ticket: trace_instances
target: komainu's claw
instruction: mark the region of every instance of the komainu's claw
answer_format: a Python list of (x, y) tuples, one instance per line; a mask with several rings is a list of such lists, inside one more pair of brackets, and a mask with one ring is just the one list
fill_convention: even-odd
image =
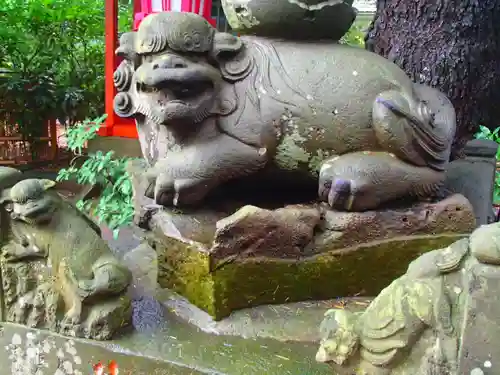
[(331, 182), (331, 186), (327, 198), (328, 204), (333, 208), (350, 211), (353, 205), (354, 201), (354, 196), (352, 193), (351, 184), (353, 183), (349, 180), (341, 179), (336, 179)]
[(409, 164), (390, 153), (384, 152), (354, 152), (326, 160), (320, 169), (318, 194), (321, 200), (327, 202), (333, 209), (341, 211), (354, 211), (358, 212), (377, 209), (384, 203), (407, 197), (411, 197), (420, 199), (431, 196), (444, 178), (444, 173), (432, 170), (426, 167), (420, 167)]

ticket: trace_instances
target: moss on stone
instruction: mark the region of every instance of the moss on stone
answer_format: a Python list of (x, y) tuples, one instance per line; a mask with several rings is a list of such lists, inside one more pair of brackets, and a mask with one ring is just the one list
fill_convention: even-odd
[(330, 299), (358, 294), (372, 296), (376, 295), (393, 280), (402, 275), (411, 261), (423, 253), (435, 249), (445, 247), (465, 236), (457, 234), (445, 234), (441, 235), (402, 237), (349, 249), (328, 251), (316, 256), (297, 260), (283, 260), (267, 258), (252, 258), (238, 259), (224, 265), (212, 272), (209, 271), (210, 254), (195, 243), (184, 243), (177, 240), (164, 238), (156, 244), (160, 267), (159, 283), (162, 287), (171, 289), (187, 298), (190, 302), (209, 313), (217, 320), (226, 317), (234, 310), (266, 304), (274, 304), (307, 300)]
[(277, 165), (286, 170), (294, 170), (298, 168), (301, 163), (307, 163), (312, 155), (304, 149), (303, 144), (307, 139), (302, 136), (299, 132), (293, 129), (290, 133), (285, 135), (277, 149), (277, 152), (275, 156), (275, 161)]
[(159, 269), (158, 278), (161, 286), (173, 290), (189, 299), (195, 305), (213, 316), (217, 315), (214, 298), (214, 281), (212, 276), (209, 272), (209, 253), (200, 248), (198, 244), (194, 243), (189, 244), (170, 238), (163, 237), (160, 241), (156, 236), (154, 245), (158, 255), (158, 263)]

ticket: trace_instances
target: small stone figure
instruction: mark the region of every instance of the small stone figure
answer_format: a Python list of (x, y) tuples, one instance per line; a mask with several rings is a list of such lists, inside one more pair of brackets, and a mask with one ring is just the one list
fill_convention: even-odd
[[(62, 333), (99, 339), (107, 339), (120, 327), (129, 323), (131, 318), (130, 300), (124, 295), (131, 281), (131, 272), (118, 261), (100, 235), (100, 228), (74, 207), (60, 198), (57, 194), (46, 191), (56, 183), (49, 180), (27, 179), (19, 182), (11, 188), (8, 197), (3, 199), (6, 209), (11, 212), (11, 233), (10, 240), (3, 248), (3, 256), (6, 262), (12, 265), (25, 263), (37, 259), (46, 259), (49, 277), (45, 284), (49, 283), (56, 295), (62, 297), (65, 315), (59, 325)], [(50, 301), (45, 301), (47, 310), (57, 310), (57, 306), (48, 306), (58, 302), (58, 297)], [(39, 288), (48, 289), (42, 282)], [(23, 309), (22, 303), (16, 308)]]
[[(115, 98), (115, 111), (119, 116), (136, 118), (143, 155), (151, 167), (146, 175), (151, 183), (145, 194), (161, 205), (178, 207), (201, 204), (210, 193), (226, 182), (243, 178), (260, 180), (262, 171), (286, 171), (296, 173), (311, 181), (321, 179), (319, 186), (320, 198), (339, 210), (360, 211), (378, 208), (385, 203), (412, 195), (421, 198), (432, 196), (444, 179), (456, 126), (454, 110), (449, 100), (438, 90), (412, 82), (401, 69), (391, 62), (366, 50), (338, 44), (334, 41), (275, 39), (256, 36), (236, 36), (218, 31), (199, 15), (185, 12), (163, 12), (145, 17), (137, 31), (123, 34), (117, 54), (125, 58), (115, 72), (114, 78), (118, 93)], [(293, 189), (300, 179), (281, 185), (277, 181), (265, 182), (271, 188)], [(369, 162), (362, 152), (377, 152)]]
[[(337, 374), (362, 375), (401, 375), (405, 374), (426, 375), (430, 374), (451, 375), (464, 374), (459, 369), (461, 348), (464, 336), (464, 322), (474, 306), (468, 304), (468, 297), (478, 289), (478, 280), (492, 278), (497, 280), (500, 274), (498, 267), (500, 263), (500, 223), (481, 226), (475, 230), (469, 238), (460, 240), (446, 248), (425, 253), (410, 264), (406, 273), (381, 292), (363, 313), (354, 313), (347, 310), (328, 310), (320, 329), (323, 338), (316, 356), (317, 361), (331, 363)], [(489, 329), (497, 330), (495, 323)]]

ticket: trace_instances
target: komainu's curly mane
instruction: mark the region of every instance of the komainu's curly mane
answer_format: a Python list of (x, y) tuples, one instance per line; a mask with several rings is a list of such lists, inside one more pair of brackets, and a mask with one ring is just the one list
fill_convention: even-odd
[[(308, 95), (295, 84), (284, 67), (281, 58), (274, 45), (272, 40), (265, 40), (249, 37), (245, 37), (244, 42), (246, 47), (247, 53), (251, 54), (254, 61), (254, 66), (252, 71), (247, 78), (242, 81), (235, 83), (236, 93), (240, 105), (237, 111), (239, 119), (246, 110), (252, 110), (257, 114), (261, 114), (261, 100), (264, 93), (266, 100), (273, 100), (282, 104), (289, 109), (300, 106), (300, 104), (307, 100)], [(253, 108), (246, 108), (248, 103)]]

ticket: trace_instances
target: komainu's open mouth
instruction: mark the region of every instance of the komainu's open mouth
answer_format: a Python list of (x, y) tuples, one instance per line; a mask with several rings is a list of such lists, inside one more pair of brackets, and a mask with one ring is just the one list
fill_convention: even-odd
[(209, 116), (214, 106), (217, 88), (216, 77), (203, 66), (169, 67), (161, 67), (157, 63), (141, 66), (134, 74), (136, 81), (136, 88), (139, 99), (144, 103), (138, 105), (139, 111), (148, 118), (157, 123), (167, 125), (177, 123), (199, 123)]
[(192, 104), (196, 106), (197, 99), (200, 98), (214, 90), (214, 84), (210, 78), (206, 76), (202, 70), (194, 68), (165, 68), (163, 69), (154, 69), (146, 74), (137, 81), (137, 91), (145, 93), (156, 93), (159, 91), (163, 92), (168, 102), (175, 101)]
[(154, 85), (149, 85), (142, 83), (137, 83), (137, 91), (144, 93), (152, 93), (156, 94), (161, 92), (168, 103), (174, 103), (191, 104), (196, 106), (197, 99), (203, 97), (205, 94), (213, 92), (214, 86), (212, 82), (207, 80), (208, 81), (197, 81), (193, 82), (189, 81), (184, 82), (176, 81), (164, 81)]

